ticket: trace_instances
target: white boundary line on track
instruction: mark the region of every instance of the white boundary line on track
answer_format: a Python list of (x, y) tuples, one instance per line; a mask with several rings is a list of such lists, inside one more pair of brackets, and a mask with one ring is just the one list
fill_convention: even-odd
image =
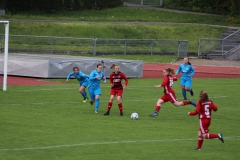
[[(157, 142), (168, 142), (185, 141), (195, 141), (198, 139), (196, 138), (194, 139), (172, 139), (148, 140), (134, 140), (118, 141), (100, 142), (91, 142), (75, 144), (69, 144), (61, 145), (49, 146), (35, 147), (21, 148), (17, 148), (11, 149), (7, 148), (3, 149), (5, 148), (0, 149), (0, 151), (12, 151), (29, 150), (35, 150), (50, 149), (57, 148), (68, 147), (83, 146), (100, 145), (120, 144), (129, 143), (140, 143)], [(240, 136), (236, 136), (232, 137), (226, 137), (223, 139), (228, 140), (240, 140)]]

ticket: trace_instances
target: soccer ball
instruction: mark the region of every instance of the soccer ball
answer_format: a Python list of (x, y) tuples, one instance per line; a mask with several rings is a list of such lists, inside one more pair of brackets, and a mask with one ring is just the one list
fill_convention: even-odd
[(137, 120), (139, 118), (138, 114), (134, 112), (134, 113), (131, 114), (131, 119), (133, 120)]

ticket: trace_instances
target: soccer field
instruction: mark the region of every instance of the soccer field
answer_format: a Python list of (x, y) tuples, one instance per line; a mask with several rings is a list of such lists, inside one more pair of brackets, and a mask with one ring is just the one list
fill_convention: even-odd
[[(85, 159), (89, 160), (93, 159), (102, 160), (122, 159), (129, 160), (152, 160), (156, 159), (167, 160), (239, 160), (240, 156), (239, 148), (240, 142), (240, 120), (239, 116), (240, 106), (239, 101), (240, 79), (193, 79), (193, 89), (195, 94), (192, 98), (188, 92), (188, 98), (197, 101), (199, 92), (204, 89), (208, 92), (210, 97), (220, 109), (213, 113), (212, 123), (210, 127), (210, 132), (215, 133), (221, 132), (225, 139), (225, 143), (221, 143), (219, 139), (205, 140), (201, 151), (194, 150), (197, 146), (198, 116), (188, 116), (187, 112), (196, 109), (191, 105), (180, 107), (175, 107), (169, 102), (162, 105), (162, 108), (158, 116), (154, 118), (147, 116), (154, 111), (157, 99), (163, 94), (163, 88), (155, 89), (154, 85), (162, 83), (162, 79), (130, 79), (129, 84), (124, 93), (123, 102), (123, 107), (124, 117), (119, 116), (119, 111), (115, 100), (109, 116), (103, 115), (107, 108), (107, 103), (109, 99), (109, 93), (110, 89), (109, 84), (101, 84), (102, 88), (102, 95), (100, 101), (100, 107), (98, 115), (94, 113), (94, 107), (88, 103), (83, 103), (81, 95), (78, 92), (78, 84), (77, 80), (70, 80), (70, 84), (39, 86), (8, 86), (8, 91), (4, 92), (0, 91), (0, 160), (11, 159), (18, 159), (22, 160), (31, 159), (54, 159), (61, 160)], [(181, 90), (178, 82), (174, 83), (173, 87), (179, 100), (182, 100)], [(131, 120), (130, 116), (132, 112), (136, 112), (140, 115), (138, 120)]]

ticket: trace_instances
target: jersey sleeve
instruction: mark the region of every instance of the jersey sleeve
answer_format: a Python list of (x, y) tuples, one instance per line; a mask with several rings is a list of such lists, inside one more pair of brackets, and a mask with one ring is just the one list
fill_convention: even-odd
[(74, 73), (75, 72), (73, 72), (69, 73), (69, 75), (67, 76), (67, 80), (69, 80), (72, 75), (73, 77)]
[(177, 77), (173, 77), (173, 81), (177, 81)]
[(161, 85), (162, 87), (166, 85), (168, 81), (168, 77), (166, 76), (165, 76)]
[(127, 86), (128, 84), (128, 80), (126, 76), (122, 71), (121, 74), (122, 77), (125, 81), (124, 85)]
[(191, 71), (190, 75), (191, 77), (195, 74), (195, 70), (193, 66), (191, 66)]
[(102, 71), (102, 78), (103, 82), (106, 82), (106, 78), (104, 73)]
[(80, 77), (82, 77), (89, 78), (89, 75), (82, 73), (84, 72), (79, 72)]
[(111, 73), (109, 77), (110, 85), (114, 84), (113, 83), (113, 74)]
[(218, 107), (212, 102), (213, 111), (215, 111), (215, 113), (218, 109)]
[(181, 72), (181, 66), (180, 64), (177, 70), (175, 75), (178, 75), (179, 72)]
[(89, 76), (89, 79), (92, 80), (96, 79), (95, 75), (95, 71), (92, 71)]
[(201, 107), (200, 102), (198, 102), (196, 107), (195, 111), (189, 113), (190, 116), (193, 116), (199, 114), (200, 112)]

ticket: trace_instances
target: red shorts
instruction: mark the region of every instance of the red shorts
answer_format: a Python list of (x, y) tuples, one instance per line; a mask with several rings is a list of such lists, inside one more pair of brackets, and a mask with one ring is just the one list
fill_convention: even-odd
[(123, 90), (121, 90), (111, 89), (110, 91), (110, 95), (114, 95), (115, 97), (115, 95), (120, 96), (122, 97), (123, 93)]
[(200, 126), (199, 130), (202, 134), (210, 132), (209, 131), (208, 126), (209, 128), (211, 121), (211, 119), (199, 119)]
[(161, 99), (165, 102), (171, 101), (169, 102), (173, 103), (177, 101), (176, 95), (175, 97), (175, 93), (171, 93), (171, 91), (169, 94), (165, 94), (159, 99)]

